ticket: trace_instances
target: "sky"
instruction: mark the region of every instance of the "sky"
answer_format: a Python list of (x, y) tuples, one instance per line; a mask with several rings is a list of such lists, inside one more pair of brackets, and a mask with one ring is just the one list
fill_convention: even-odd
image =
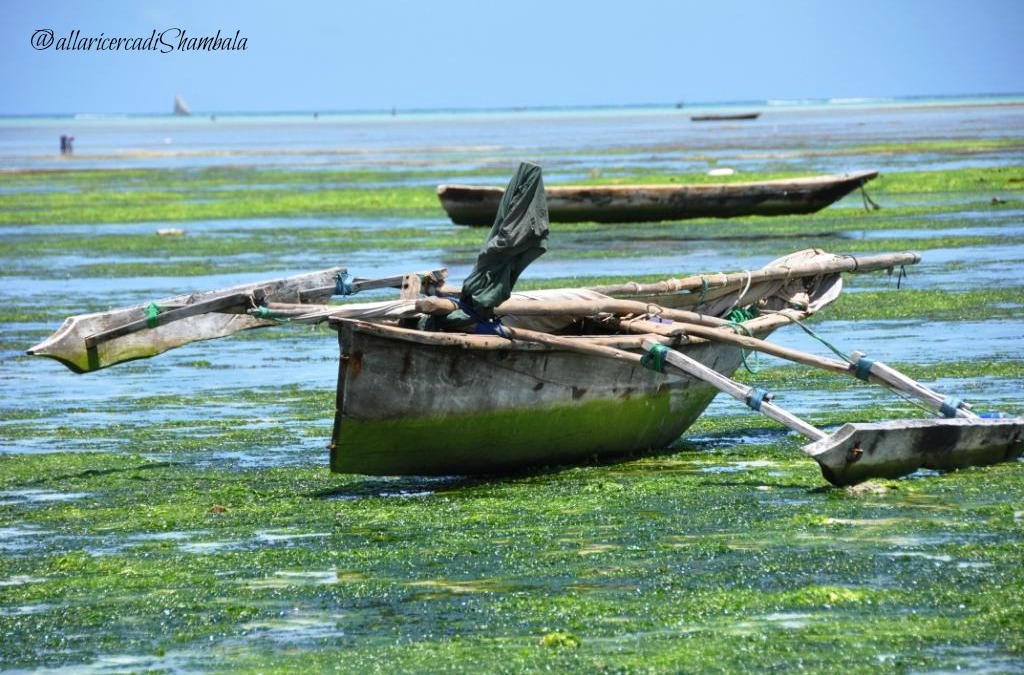
[[(651, 0), (606, 1), (378, 0), (200, 1), (0, 0), (0, 114), (169, 113), (175, 93), (180, 93), (195, 113), (485, 108), (877, 97), (1024, 93), (1024, 0)], [(75, 31), (79, 37), (149, 37), (154, 30), (175, 48), (169, 51), (56, 50), (59, 39)], [(216, 35), (245, 37), (247, 49), (215, 52), (181, 50), (179, 30), (188, 38)], [(52, 30), (55, 42), (46, 49), (34, 49), (33, 37)]]

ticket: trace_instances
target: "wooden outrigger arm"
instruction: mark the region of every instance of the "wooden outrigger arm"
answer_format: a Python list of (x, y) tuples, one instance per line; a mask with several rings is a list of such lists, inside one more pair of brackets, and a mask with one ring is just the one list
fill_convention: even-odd
[(752, 409), (783, 424), (812, 440), (800, 449), (818, 463), (825, 478), (834, 485), (851, 485), (873, 478), (893, 478), (909, 474), (920, 469), (949, 470), (993, 464), (1018, 458), (1024, 451), (1024, 417), (982, 419), (974, 415), (958, 418), (901, 420), (876, 423), (848, 423), (830, 435), (808, 424), (770, 401), (770, 395), (755, 388), (743, 385), (707, 367), (684, 354), (647, 339), (643, 349), (658, 355), (661, 362), (711, 385), (748, 405)]

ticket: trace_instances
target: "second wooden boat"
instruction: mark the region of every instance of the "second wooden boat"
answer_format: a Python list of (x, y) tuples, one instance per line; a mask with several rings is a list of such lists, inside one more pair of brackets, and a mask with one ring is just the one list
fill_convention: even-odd
[[(545, 191), (551, 222), (654, 222), (708, 217), (725, 218), (754, 215), (771, 216), (813, 213), (833, 203), (877, 177), (878, 170), (867, 170), (840, 174), (763, 181), (680, 185), (548, 186)], [(442, 185), (437, 189), (440, 202), (454, 224), (482, 226), (492, 226), (503, 192), (503, 188), (482, 186)]]
[(721, 121), (743, 121), (756, 120), (761, 114), (756, 112), (754, 113), (720, 114), (711, 114), (690, 116), (691, 121), (696, 122)]

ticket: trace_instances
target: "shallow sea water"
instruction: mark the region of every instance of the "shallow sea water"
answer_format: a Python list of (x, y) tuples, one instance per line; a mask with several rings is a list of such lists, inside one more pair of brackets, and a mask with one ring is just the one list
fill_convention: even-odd
[[(719, 396), (700, 424), (671, 451), (608, 465), (591, 465), (498, 480), (329, 475), (326, 469), (339, 347), (331, 330), (285, 326), (194, 345), (83, 377), (21, 351), (60, 325), (63, 315), (345, 264), (357, 276), (383, 276), (447, 265), (455, 283), (469, 272), (474, 250), (417, 244), (394, 251), (357, 250), (336, 260), (325, 250), (296, 250), (273, 260), (272, 273), (105, 278), (81, 271), (95, 259), (79, 250), (22, 262), (1, 272), (0, 304), (46, 317), (0, 323), (0, 461), (40, 468), (0, 487), (0, 630), (0, 668), (48, 673), (287, 671), (333, 667), (364, 673), (384, 659), (397, 671), (438, 667), (576, 672), (706, 669), (747, 663), (766, 670), (827, 669), (840, 657), (851, 672), (1015, 671), (1024, 668), (1019, 631), (1020, 546), (1024, 540), (1018, 497), (1020, 463), (944, 476), (924, 471), (861, 494), (826, 488), (815, 467), (798, 456), (799, 438)], [(814, 155), (814, 148), (917, 140), (1024, 137), (1024, 107), (1012, 106), (768, 110), (755, 124), (697, 127), (675, 110), (508, 113), (303, 119), (77, 120), (80, 156), (68, 161), (50, 155), (54, 132), (67, 120), (0, 121), (0, 163), (4, 168), (201, 167), (234, 163), (307, 169), (350, 167), (509, 168), (520, 157), (538, 159), (560, 180), (626, 167), (690, 172), (725, 165), (747, 170), (843, 171), (867, 164), (891, 171), (1021, 163), (1017, 154)], [(553, 250), (527, 270), (535, 278), (698, 273), (756, 267), (806, 244), (841, 250), (843, 242), (978, 236), (978, 244), (930, 249), (901, 285), (916, 290), (1024, 287), (1021, 209), (987, 211), (961, 195), (896, 195), (886, 206), (940, 206), (922, 229), (882, 228), (840, 236), (724, 238), (693, 236), (666, 241), (614, 227), (553, 237), (572, 246), (571, 254)], [(1022, 410), (1024, 370), (1004, 377), (961, 378), (944, 374), (944, 367), (965, 362), (1024, 363), (1024, 316), (1018, 307), (999, 319), (849, 321), (822, 315), (813, 328), (844, 349), (927, 369), (927, 383), (993, 409)], [(777, 400), (798, 414), (917, 413), (880, 389), (853, 384), (823, 390), (787, 383)], [(166, 225), (197, 234), (241, 238), (286, 227), (297, 236), (325, 226), (321, 218), (52, 226), (59, 235), (143, 235)], [(330, 226), (382, 235), (397, 227), (421, 230), (424, 241), (456, 230), (442, 218), (386, 216), (330, 218)], [(819, 343), (792, 326), (772, 336), (780, 344), (828, 355)], [(895, 279), (879, 273), (851, 281), (849, 292), (897, 291)], [(541, 639), (562, 632), (582, 638), (582, 648), (541, 648)], [(6, 226), (0, 241), (45, 235), (38, 226)], [(842, 220), (858, 202), (847, 200), (833, 211)], [(252, 254), (252, 262), (266, 268), (270, 254)], [(970, 228), (948, 225), (953, 217), (971, 219)]]

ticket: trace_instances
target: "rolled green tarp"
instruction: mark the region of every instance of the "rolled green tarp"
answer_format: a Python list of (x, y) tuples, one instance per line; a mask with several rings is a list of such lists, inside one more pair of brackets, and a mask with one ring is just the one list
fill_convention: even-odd
[(460, 299), (463, 309), (432, 321), (428, 319), (423, 327), (429, 330), (470, 330), (473, 324), (486, 324), (492, 321), (494, 308), (509, 298), (516, 282), (525, 268), (546, 251), (549, 221), (541, 168), (531, 163), (522, 162), (504, 192), (493, 224), (473, 269), (463, 284)]

